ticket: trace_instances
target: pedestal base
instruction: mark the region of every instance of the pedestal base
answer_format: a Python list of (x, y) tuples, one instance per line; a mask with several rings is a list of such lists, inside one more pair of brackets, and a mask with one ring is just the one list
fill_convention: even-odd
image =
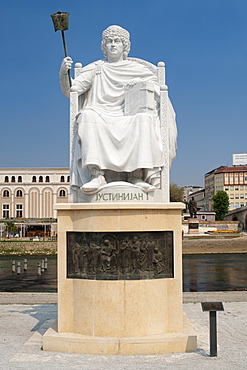
[(199, 220), (196, 218), (189, 218), (188, 221), (188, 234), (199, 234)]
[[(51, 327), (43, 337), (43, 346), (44, 350), (90, 354), (152, 354), (191, 351), (196, 350), (196, 337), (182, 309), (182, 242), (181, 211), (184, 205), (177, 203), (161, 204), (80, 204), (61, 204), (56, 206), (58, 213), (58, 318), (57, 327)], [(127, 242), (130, 253), (128, 259), (124, 259), (124, 247)], [(122, 239), (125, 232), (128, 236), (127, 241)], [(152, 265), (144, 264), (146, 258)], [(157, 238), (157, 232), (161, 237)]]
[(43, 337), (43, 349), (49, 351), (72, 353), (109, 355), (123, 355), (146, 354), (156, 354), (180, 352), (189, 352), (197, 350), (197, 338), (189, 321), (185, 313), (183, 316), (183, 332), (175, 333), (168, 333), (157, 335), (138, 337), (113, 337), (89, 336), (73, 333), (58, 333), (57, 328), (57, 320), (48, 330)]

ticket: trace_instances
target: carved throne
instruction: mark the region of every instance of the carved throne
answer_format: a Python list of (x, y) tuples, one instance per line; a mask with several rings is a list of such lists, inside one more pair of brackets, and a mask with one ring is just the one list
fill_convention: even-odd
[[(163, 146), (164, 164), (160, 171), (159, 183), (154, 191), (156, 196), (149, 197), (150, 201), (168, 203), (170, 199), (169, 192), (169, 168), (170, 170), (169, 155), (170, 151), (169, 144), (170, 131), (168, 115), (169, 115), (168, 109), (171, 109), (171, 103), (169, 103), (168, 92), (168, 88), (165, 82), (165, 62), (159, 62), (157, 66), (144, 60), (136, 58), (127, 58), (130, 60), (143, 64), (151, 70), (158, 78), (159, 94), (156, 94), (156, 101), (158, 96), (159, 111), (161, 130), (162, 142)], [(83, 105), (84, 97), (82, 96), (78, 96), (77, 88), (73, 85), (70, 91), (70, 168), (72, 168), (76, 134), (77, 126), (76, 117)], [(74, 203), (83, 202), (92, 202), (95, 200), (88, 195), (85, 195), (83, 201), (78, 193), (78, 190), (74, 190), (71, 186), (70, 191), (70, 202)], [(74, 70), (74, 78), (80, 75), (82, 67), (82, 63), (76, 63)], [(127, 182), (125, 186), (129, 186)]]

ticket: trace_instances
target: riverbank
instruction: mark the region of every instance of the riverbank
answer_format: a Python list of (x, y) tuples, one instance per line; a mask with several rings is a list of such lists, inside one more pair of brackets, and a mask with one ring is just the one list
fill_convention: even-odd
[(207, 238), (199, 236), (195, 238), (191, 238), (185, 237), (183, 240), (182, 246), (183, 254), (203, 254), (226, 253), (247, 253), (247, 234), (239, 237), (213, 238), (214, 237)]
[[(228, 236), (224, 237), (209, 236), (207, 237), (203, 236), (189, 237), (187, 236), (183, 238), (183, 254), (204, 254), (208, 253), (212, 254), (217, 253), (247, 253), (247, 235), (236, 237), (232, 237)], [(55, 255), (57, 252), (57, 241), (41, 241), (19, 240), (2, 240), (0, 243), (0, 256), (27, 255)]]
[(0, 256), (10, 256), (27, 255), (25, 256), (32, 255), (55, 255), (57, 252), (57, 242), (55, 241), (31, 241), (28, 239), (21, 239), (23, 240), (15, 239), (0, 240)]

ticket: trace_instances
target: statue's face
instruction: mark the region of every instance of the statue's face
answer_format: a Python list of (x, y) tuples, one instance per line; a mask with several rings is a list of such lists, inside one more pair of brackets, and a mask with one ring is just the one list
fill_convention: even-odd
[(114, 36), (109, 36), (106, 41), (105, 46), (106, 50), (107, 60), (111, 62), (116, 62), (123, 59), (123, 44), (121, 38), (118, 36), (116, 36), (112, 35)]

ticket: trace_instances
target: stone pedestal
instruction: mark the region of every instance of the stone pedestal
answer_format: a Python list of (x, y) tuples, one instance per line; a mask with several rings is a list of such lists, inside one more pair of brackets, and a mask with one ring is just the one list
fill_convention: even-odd
[[(181, 212), (183, 205), (179, 203), (160, 204), (162, 203), (134, 204), (123, 203), (91, 204), (72, 203), (55, 205), (58, 213), (58, 320), (46, 333), (43, 338), (43, 346), (44, 350), (90, 354), (152, 354), (176, 352), (193, 351), (197, 348), (197, 340), (189, 322), (182, 309), (182, 247)], [(108, 267), (104, 268), (104, 264), (99, 265), (100, 276), (92, 269), (87, 274), (86, 267), (76, 267), (73, 255), (69, 254), (68, 249), (72, 242), (74, 235), (104, 235), (108, 238), (115, 233), (116, 238), (126, 232), (133, 244), (135, 235), (143, 235), (142, 241), (148, 232), (156, 238), (155, 232), (169, 232), (172, 237), (172, 269), (167, 272), (173, 277), (166, 277), (165, 264), (165, 254), (159, 268), (153, 256), (153, 262), (156, 268), (152, 274), (141, 270), (132, 276), (125, 274), (120, 262), (119, 272), (114, 264), (112, 276), (108, 274)], [(74, 264), (74, 270), (70, 272), (72, 259)], [(155, 241), (161, 250), (162, 242)], [(107, 256), (105, 261), (111, 263)]]
[(199, 234), (199, 220), (196, 218), (189, 218), (188, 221), (188, 234)]

